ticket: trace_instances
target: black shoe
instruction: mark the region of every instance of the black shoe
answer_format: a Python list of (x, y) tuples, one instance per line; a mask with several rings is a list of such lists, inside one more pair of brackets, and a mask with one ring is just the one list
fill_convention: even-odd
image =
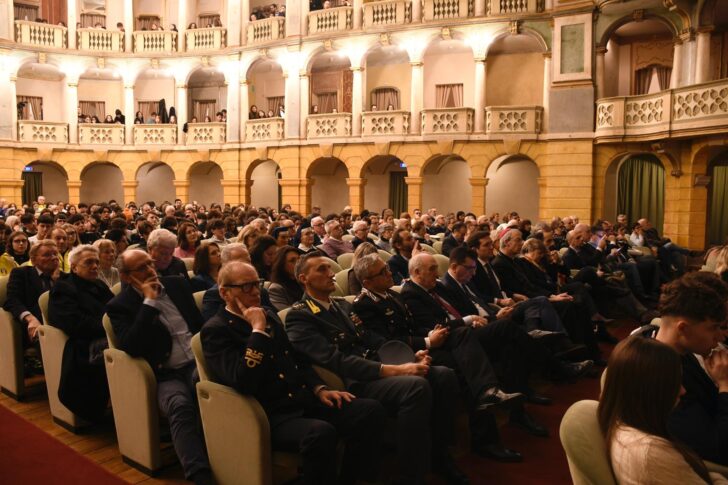
[(196, 472), (189, 478), (195, 485), (215, 485), (216, 483), (213, 477), (211, 470), (207, 469), (203, 469)]
[(470, 483), (469, 479), (463, 471), (459, 469), (451, 455), (448, 453), (434, 457), (433, 456), (432, 472), (444, 479), (447, 483), (455, 485), (466, 485)]
[(500, 462), (508, 463), (523, 462), (523, 457), (519, 452), (506, 448), (499, 444), (489, 444), (487, 445), (481, 445), (473, 450), (480, 456)]
[(505, 408), (509, 408), (513, 406), (522, 404), (524, 401), (524, 395), (520, 393), (506, 393), (496, 387), (494, 387), (485, 391), (476, 402), (475, 407), (475, 411), (484, 411), (496, 407)]
[(526, 399), (528, 403), (540, 405), (544, 405), (544, 406), (552, 404), (552, 399), (548, 397), (534, 393), (526, 393)]
[(537, 423), (526, 411), (519, 413), (512, 413), (510, 419), (511, 424), (521, 427), (531, 435), (541, 437), (549, 437), (549, 432), (545, 427)]
[(593, 368), (594, 364), (593, 360), (585, 360), (585, 361), (574, 363), (568, 363), (560, 362), (552, 375), (552, 379), (557, 381), (568, 380), (572, 380), (585, 375)]

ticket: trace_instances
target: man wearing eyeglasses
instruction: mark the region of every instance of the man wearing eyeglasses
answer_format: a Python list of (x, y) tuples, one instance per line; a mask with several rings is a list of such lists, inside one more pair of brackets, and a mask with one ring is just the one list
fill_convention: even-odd
[[(350, 393), (329, 389), (308, 362), (297, 357), (276, 314), (260, 306), (260, 280), (254, 267), (247, 263), (235, 261), (222, 268), (218, 276), (219, 292), (225, 303), (218, 313), (205, 324), (201, 332), (202, 345), (206, 360), (214, 379), (243, 393), (255, 397), (264, 407), (270, 423), (273, 450), (298, 450), (303, 458), (303, 483), (332, 484), (339, 483), (352, 484), (359, 478), (376, 481), (379, 465), (379, 440), (385, 421), (386, 411), (376, 400), (358, 399)], [(337, 479), (336, 447), (339, 436), (346, 440), (347, 446), (342, 465), (341, 474)]]
[(199, 484), (213, 483), (203, 437), (198, 425), (199, 418), (195, 387), (198, 378), (194, 358), (190, 344), (192, 336), (199, 331), (203, 323), (202, 318), (193, 298), (191, 286), (185, 278), (177, 275), (158, 277), (154, 261), (147, 253), (139, 250), (127, 250), (119, 257), (117, 264), (122, 282), (127, 283), (120, 293), (107, 304), (106, 310), (116, 335), (118, 348), (135, 357), (145, 358), (153, 370), (157, 381), (157, 396), (159, 408), (169, 421), (174, 447), (187, 479)]

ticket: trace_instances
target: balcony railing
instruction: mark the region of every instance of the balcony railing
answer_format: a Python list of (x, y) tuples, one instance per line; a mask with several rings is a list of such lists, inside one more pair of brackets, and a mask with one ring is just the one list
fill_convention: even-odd
[(307, 138), (327, 138), (351, 136), (352, 128), (352, 117), (351, 113), (332, 113), (328, 114), (323, 114), (309, 115), (307, 119)]
[(222, 144), (226, 142), (226, 123), (222, 122), (215, 122), (211, 123), (188, 123), (188, 130), (186, 140), (186, 145), (203, 144)]
[(473, 131), (474, 117), (474, 109), (462, 107), (460, 108), (448, 108), (426, 109), (421, 111), (421, 130), (423, 135), (456, 134), (468, 134)]
[(469, 4), (468, 0), (424, 0), (424, 7), (423, 12), (425, 21), (433, 21), (455, 19), (464, 18), (468, 17), (469, 9)]
[(405, 135), (409, 133), (410, 115), (408, 111), (382, 111), (366, 112), (362, 113), (362, 134), (365, 136), (400, 135)]
[(105, 145), (123, 145), (125, 142), (125, 126), (120, 124), (78, 124), (78, 144)]
[(177, 140), (177, 125), (173, 124), (139, 124), (134, 126), (134, 145), (167, 145), (176, 144)]
[(491, 16), (510, 15), (514, 14), (537, 13), (543, 11), (543, 0), (486, 0), (487, 4), (487, 15)]
[(222, 27), (212, 27), (208, 28), (201, 28), (188, 30), (185, 32), (186, 40), (186, 50), (189, 51), (214, 50), (218, 50), (226, 46), (226, 29)]
[(102, 29), (88, 28), (84, 28), (77, 31), (77, 43), (78, 49), (82, 50), (100, 52), (122, 52), (124, 49), (124, 33), (119, 31), (111, 31)]
[(23, 44), (45, 47), (56, 48), (67, 48), (67, 28), (62, 26), (16, 19), (15, 24), (16, 42)]
[(543, 108), (539, 106), (495, 106), (491, 107), (486, 107), (486, 133), (491, 134), (538, 134), (541, 130)]
[(141, 53), (171, 53), (177, 51), (177, 32), (171, 31), (161, 31), (137, 31), (133, 32), (134, 46), (134, 52)]
[(596, 138), (601, 140), (612, 139), (630, 139), (634, 140), (655, 139), (672, 136), (677, 137), (693, 135), (697, 133), (717, 133), (728, 129), (728, 78), (708, 83), (684, 87), (647, 95), (609, 98), (598, 100), (596, 112)]
[(353, 7), (338, 7), (314, 11), (308, 14), (308, 34), (315, 34), (327, 32), (344, 31), (352, 28)]
[(284, 119), (276, 117), (277, 118), (269, 118), (250, 120), (246, 121), (245, 141), (249, 142), (270, 141), (280, 140), (284, 138)]
[(365, 27), (377, 27), (389, 25), (401, 25), (411, 22), (411, 2), (402, 0), (386, 0), (363, 4), (364, 11), (363, 18)]
[(253, 45), (276, 40), (281, 39), (285, 37), (285, 17), (272, 17), (263, 19), (250, 22), (247, 27), (247, 45)]
[(18, 140), (21, 142), (46, 143), (58, 143), (67, 144), (69, 140), (68, 127), (67, 123), (60, 122), (38, 121), (18, 121)]

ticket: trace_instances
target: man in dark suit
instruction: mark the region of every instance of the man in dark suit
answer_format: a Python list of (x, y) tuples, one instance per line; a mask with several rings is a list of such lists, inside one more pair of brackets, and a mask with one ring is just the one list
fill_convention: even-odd
[(393, 234), (391, 239), (391, 243), (395, 253), (387, 262), (390, 271), (395, 285), (401, 285), (404, 279), (409, 278), (408, 261), (416, 250), (419, 250), (418, 244), (413, 237), (410, 231), (403, 229), (396, 229)]
[(168, 276), (177, 275), (189, 280), (188, 271), (184, 262), (173, 254), (177, 244), (177, 237), (172, 232), (165, 229), (156, 229), (150, 233), (147, 239), (147, 250), (154, 261), (157, 272), (159, 276)]
[(205, 448), (204, 439), (199, 424), (199, 415), (196, 400), (195, 384), (198, 379), (194, 358), (190, 346), (191, 336), (198, 332), (203, 322), (193, 298), (189, 281), (179, 276), (158, 277), (154, 262), (148, 254), (139, 250), (128, 250), (119, 257), (117, 265), (126, 288), (107, 304), (106, 310), (116, 335), (118, 348), (135, 357), (144, 358), (150, 365), (156, 376), (158, 405), (169, 421), (174, 446), (183, 468), (186, 478), (200, 484), (212, 483), (210, 467)]
[[(282, 324), (274, 312), (260, 308), (259, 279), (255, 268), (249, 264), (235, 261), (228, 264), (220, 271), (221, 294), (226, 304), (201, 330), (202, 345), (206, 360), (215, 380), (256, 398), (264, 408), (271, 425), (271, 437), (273, 449), (282, 450), (298, 449), (303, 457), (303, 477), (306, 483), (327, 484), (344, 483), (353, 484), (359, 476), (374, 482), (377, 478), (380, 459), (379, 447), (386, 416), (385, 410), (377, 401), (369, 399), (356, 399), (352, 394), (329, 389), (308, 362), (297, 359)], [(347, 450), (343, 461), (341, 476), (337, 479), (336, 447), (338, 434), (347, 440)]]
[(369, 229), (366, 221), (361, 220), (354, 222), (352, 229), (352, 233), (355, 237), (350, 241), (354, 249), (364, 242), (368, 242), (376, 246), (376, 242), (368, 236), (369, 232)]
[[(670, 417), (668, 427), (671, 434), (698, 454), (700, 458), (728, 466), (728, 364), (728, 351), (721, 345), (726, 339), (726, 302), (728, 298), (728, 287), (717, 275), (706, 272), (694, 272), (670, 283), (663, 291), (659, 309), (663, 319), (655, 338), (676, 350), (682, 357), (682, 385), (686, 394), (681, 396)], [(700, 356), (704, 361), (704, 369), (696, 356)]]
[(312, 362), (339, 375), (354, 395), (375, 399), (397, 415), (397, 435), (399, 472), (401, 483), (423, 483), (425, 475), (431, 468), (452, 483), (468, 483), (468, 479), (456, 466), (447, 448), (452, 441), (455, 411), (452, 396), (458, 392), (457, 378), (452, 370), (430, 365), (431, 360), (426, 351), (418, 351), (414, 362), (399, 364), (384, 364), (378, 360), (371, 337), (350, 319), (351, 307), (345, 300), (330, 298), (335, 289), (334, 274), (325, 259), (316, 253), (302, 255), (296, 266), (296, 276), (305, 289), (304, 298), (293, 306), (286, 319), (286, 329), (294, 348)]
[(451, 234), (444, 238), (442, 248), (442, 255), (449, 256), (451, 251), (456, 247), (463, 245), (465, 241), (465, 237), (467, 230), (467, 225), (463, 222), (456, 222), (453, 226)]

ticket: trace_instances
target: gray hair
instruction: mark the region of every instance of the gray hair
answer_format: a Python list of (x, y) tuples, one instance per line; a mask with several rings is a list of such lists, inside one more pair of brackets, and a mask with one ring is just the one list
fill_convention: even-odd
[(530, 238), (525, 241), (522, 247), (521, 254), (527, 254), (537, 250), (541, 250), (546, 253), (548, 252), (545, 245), (541, 240), (534, 238)]
[(177, 245), (177, 237), (170, 231), (166, 229), (154, 229), (149, 235), (147, 239), (147, 247), (150, 249), (159, 246), (171, 248), (175, 248)]
[(320, 222), (324, 222), (324, 219), (318, 215), (311, 220), (311, 226), (312, 226), (316, 223), (320, 221)]
[[(95, 241), (94, 241), (92, 245), (100, 251), (102, 250), (102, 247), (111, 247), (115, 249), (116, 249), (116, 246), (114, 242), (108, 239), (99, 239)], [(70, 255), (69, 258), (70, 260)]]
[(363, 283), (365, 279), (370, 277), (371, 268), (375, 265), (377, 261), (381, 261), (381, 258), (376, 254), (368, 254), (357, 259), (353, 266), (353, 270), (355, 275), (359, 282)]
[(248, 261), (250, 261), (249, 253), (245, 245), (239, 241), (235, 243), (231, 243), (226, 245), (221, 248), (221, 264), (224, 265), (232, 261), (234, 261), (233, 256), (235, 252), (241, 251), (248, 255)]
[(420, 271), (422, 267), (434, 260), (435, 258), (428, 253), (424, 252), (415, 255), (409, 260), (408, 265), (408, 269), (411, 276), (416, 272)]
[(517, 229), (511, 229), (501, 236), (500, 241), (500, 249), (503, 250), (510, 242), (514, 237), (522, 235), (521, 234), (521, 232)]
[(367, 228), (368, 227), (366, 222), (361, 220), (354, 222), (354, 223), (351, 230), (356, 231), (363, 228)]
[(75, 247), (69, 254), (69, 261), (70, 265), (75, 266), (79, 263), (82, 258), (83, 253), (88, 252), (94, 253), (98, 258), (99, 254), (99, 249), (92, 245), (88, 244), (84, 244)]
[(336, 224), (339, 224), (339, 221), (334, 219), (332, 219), (325, 223), (325, 230), (327, 234), (329, 234), (332, 226)]

